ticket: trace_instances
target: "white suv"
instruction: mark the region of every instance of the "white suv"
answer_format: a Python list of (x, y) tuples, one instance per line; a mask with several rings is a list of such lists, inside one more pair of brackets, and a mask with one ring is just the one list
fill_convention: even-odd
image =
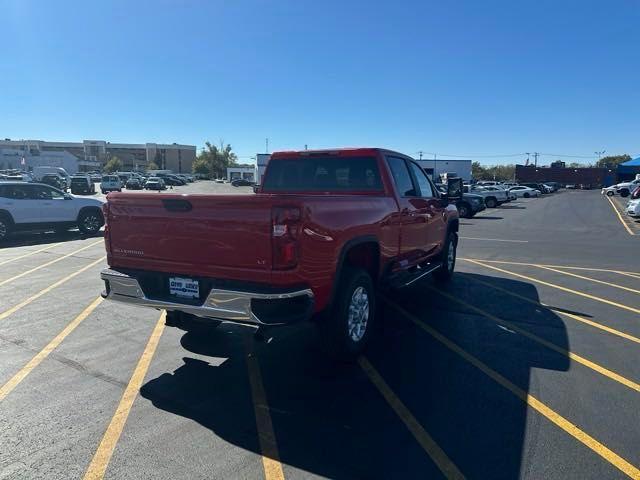
[(77, 226), (82, 233), (90, 235), (97, 233), (105, 222), (102, 213), (103, 201), (91, 198), (79, 198), (45, 184), (17, 182), (1, 182), (0, 187), (0, 242), (12, 231), (25, 230), (50, 230), (63, 231)]

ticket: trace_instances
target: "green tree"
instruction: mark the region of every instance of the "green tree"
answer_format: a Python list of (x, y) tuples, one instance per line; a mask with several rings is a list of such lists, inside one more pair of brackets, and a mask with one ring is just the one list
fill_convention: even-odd
[(123, 165), (121, 160), (116, 156), (114, 156), (110, 158), (110, 159), (105, 165), (103, 169), (105, 173), (110, 173), (122, 170)]
[(226, 176), (226, 168), (237, 165), (237, 156), (233, 152), (230, 143), (225, 146), (222, 140), (219, 147), (214, 145), (207, 141), (201, 153), (197, 157), (193, 164), (193, 172), (210, 176), (210, 177), (219, 178)]
[(622, 154), (624, 155), (606, 156), (600, 159), (596, 162), (596, 166), (602, 168), (613, 168), (620, 164), (625, 162), (631, 160), (631, 157), (627, 154)]
[(159, 168), (159, 166), (154, 162), (152, 161), (146, 165), (146, 169), (147, 171), (152, 170), (158, 170)]
[(502, 181), (513, 180), (515, 173), (515, 165), (511, 164), (490, 166), (484, 167), (478, 162), (472, 162), (472, 175), (475, 180), (491, 180)]

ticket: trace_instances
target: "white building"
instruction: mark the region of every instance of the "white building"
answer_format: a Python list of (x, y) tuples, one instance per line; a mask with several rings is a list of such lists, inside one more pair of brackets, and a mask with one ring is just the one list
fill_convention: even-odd
[(435, 179), (437, 182), (444, 181), (446, 177), (455, 177), (462, 178), (463, 181), (471, 181), (472, 164), (472, 160), (452, 159), (426, 159), (416, 161), (420, 165), (430, 178)]
[(263, 178), (266, 168), (272, 154), (261, 154), (256, 154), (257, 172), (257, 183), (261, 185), (263, 182)]
[(36, 152), (31, 152), (18, 149), (0, 148), (0, 169), (15, 169), (25, 171), (32, 171), (35, 167), (42, 166), (46, 166), (59, 167), (64, 168), (71, 176), (79, 171), (87, 171), (100, 168), (100, 163), (95, 161), (80, 159), (68, 152), (64, 151)]
[(231, 167), (227, 168), (227, 180), (230, 181), (238, 179), (242, 179), (250, 181), (255, 183), (256, 173), (256, 167), (252, 165), (241, 165), (243, 166)]

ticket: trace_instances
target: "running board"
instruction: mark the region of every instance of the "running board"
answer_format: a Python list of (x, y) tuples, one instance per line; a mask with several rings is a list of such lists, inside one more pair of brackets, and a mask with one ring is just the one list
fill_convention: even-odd
[(427, 263), (427, 264), (421, 266), (417, 266), (414, 272), (404, 272), (391, 276), (385, 283), (387, 288), (394, 289), (398, 289), (406, 287), (418, 281), (429, 274), (440, 268), (440, 264)]

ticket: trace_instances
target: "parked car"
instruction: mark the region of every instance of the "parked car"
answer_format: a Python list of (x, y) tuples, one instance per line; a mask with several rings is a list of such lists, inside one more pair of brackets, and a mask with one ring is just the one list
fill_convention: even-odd
[(640, 179), (636, 179), (629, 182), (625, 182), (619, 183), (613, 186), (616, 190), (616, 193), (620, 194), (622, 197), (626, 197), (630, 195), (633, 190), (638, 186), (640, 186)]
[(521, 198), (539, 197), (542, 193), (538, 190), (529, 187), (521, 185), (510, 187), (509, 192), (515, 195), (516, 197)]
[(41, 176), (40, 183), (46, 184), (63, 191), (67, 190), (66, 189), (66, 184), (63, 178), (58, 175), (59, 174), (45, 174)]
[(473, 194), (463, 193), (462, 198), (453, 200), (459, 213), (459, 216), (463, 218), (472, 218), (478, 213), (486, 209), (484, 198), (480, 195)]
[(299, 152), (273, 153), (258, 194), (248, 196), (169, 194), (156, 197), (124, 193), (109, 198), (105, 209), (110, 238), (106, 243), (109, 267), (100, 274), (105, 283), (104, 298), (167, 311), (167, 325), (180, 327), (194, 315), (208, 320), (213, 326), (221, 320), (268, 329), (315, 319), (326, 349), (333, 358), (354, 359), (366, 348), (377, 326), (377, 292), (406, 286), (431, 273), (442, 283), (452, 278), (455, 266), (459, 219), (457, 209), (439, 193), (417, 162), (404, 155), (386, 150), (367, 148), (319, 151), (312, 156)]
[(104, 223), (102, 212), (103, 202), (97, 199), (75, 197), (49, 185), (41, 183), (9, 182), (2, 182), (0, 186), (0, 241), (6, 238), (13, 231), (31, 231), (64, 230), (75, 227), (85, 234), (96, 234)]
[(101, 192), (104, 194), (114, 191), (120, 192), (122, 189), (122, 182), (119, 176), (114, 174), (110, 174), (102, 176), (101, 186), (100, 184)]
[(235, 187), (246, 186), (253, 186), (254, 184), (254, 182), (244, 179), (236, 179), (231, 182), (231, 185)]
[(167, 188), (164, 179), (159, 177), (149, 177), (145, 183), (144, 188), (147, 190), (155, 190), (159, 191), (168, 189)]
[(617, 193), (617, 189), (615, 185), (612, 186), (601, 188), (601, 193), (602, 195), (613, 196)]
[(502, 201), (500, 201), (500, 203), (504, 203), (509, 202), (516, 199), (516, 195), (511, 195), (508, 190), (503, 188), (500, 186), (482, 186), (480, 187), (475, 187), (483, 190), (481, 191), (488, 192), (494, 192), (494, 194), (499, 196), (502, 195), (498, 192), (504, 192), (505, 196), (506, 196), (506, 200)]
[(102, 175), (99, 173), (89, 173), (90, 178), (92, 182), (96, 183), (100, 183), (102, 180)]
[(70, 190), (72, 194), (96, 194), (95, 186), (88, 175), (75, 175), (71, 177)]
[[(471, 218), (481, 211), (485, 210), (484, 198), (479, 195), (467, 193), (462, 193), (462, 197), (451, 199), (450, 203), (455, 205), (461, 218)], [(446, 195), (448, 191), (448, 185), (438, 183), (436, 186), (438, 190), (441, 194)]]
[(539, 191), (541, 194), (545, 194), (549, 192), (549, 189), (545, 187), (542, 183), (528, 182), (524, 183), (520, 183), (521, 186), (525, 186)]
[(187, 184), (186, 180), (184, 180), (175, 175), (167, 174), (163, 174), (156, 177), (162, 179), (165, 185), (174, 186), (181, 186)]
[(221, 178), (217, 178), (215, 181), (215, 183), (217, 183), (224, 184), (225, 182), (225, 180)]
[(509, 200), (508, 195), (506, 191), (500, 189), (493, 191), (487, 190), (483, 187), (472, 186), (470, 187), (464, 187), (464, 193), (470, 193), (479, 195), (483, 197), (486, 208), (495, 208)]
[(568, 189), (576, 189), (577, 187), (577, 185), (573, 183), (569, 183), (565, 185), (565, 188)]
[(137, 177), (130, 177), (128, 181), (126, 183), (125, 188), (131, 190), (140, 190), (144, 188), (141, 178)]

